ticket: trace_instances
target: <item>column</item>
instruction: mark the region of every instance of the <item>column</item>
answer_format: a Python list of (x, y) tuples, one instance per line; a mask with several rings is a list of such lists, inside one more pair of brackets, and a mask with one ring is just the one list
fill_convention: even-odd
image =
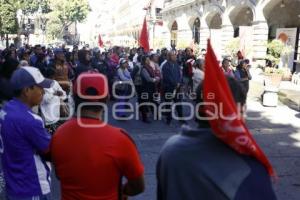
[(200, 20), (200, 49), (206, 49), (207, 47), (207, 39), (210, 38), (210, 31), (206, 21), (205, 17), (202, 16)]
[(263, 65), (265, 64), (265, 60), (264, 60), (266, 56), (267, 50), (266, 44), (268, 40), (268, 34), (269, 30), (267, 22), (264, 16), (263, 9), (261, 5), (258, 5), (255, 10), (256, 16), (255, 14), (255, 19), (253, 23), (253, 59), (256, 61), (256, 65), (260, 65), (259, 64)]
[(192, 31), (190, 25), (189, 27), (188, 19), (185, 13), (182, 13), (182, 15), (176, 19), (178, 25), (177, 40), (177, 48), (184, 48), (189, 47), (193, 39), (192, 36)]
[(168, 23), (170, 22), (166, 21), (163, 21), (163, 25), (160, 29), (161, 35), (159, 36), (155, 36), (157, 37), (161, 37), (162, 41), (162, 45), (161, 49), (163, 47), (170, 48), (171, 34), (170, 29), (168, 27)]
[(227, 55), (225, 48), (229, 41), (233, 39), (234, 35), (234, 28), (229, 17), (229, 12), (227, 11), (225, 11), (222, 18), (222, 42), (221, 40), (222, 47), (222, 51), (221, 51), (223, 56)]

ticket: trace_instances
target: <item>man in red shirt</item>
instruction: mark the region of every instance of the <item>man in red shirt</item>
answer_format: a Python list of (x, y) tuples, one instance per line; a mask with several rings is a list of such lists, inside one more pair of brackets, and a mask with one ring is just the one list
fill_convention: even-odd
[[(74, 117), (61, 126), (54, 135), (51, 145), (51, 155), (57, 176), (61, 180), (62, 200), (69, 200), (82, 199), (87, 200), (117, 200), (129, 196), (136, 195), (144, 191), (144, 168), (142, 164), (134, 142), (126, 132), (118, 128), (109, 125), (102, 121), (103, 107), (94, 104), (105, 104), (108, 94), (107, 79), (103, 75), (96, 73), (83, 73), (77, 79), (74, 86), (74, 97), (76, 113), (76, 117)], [(122, 185), (122, 177), (127, 178), (127, 183)]]

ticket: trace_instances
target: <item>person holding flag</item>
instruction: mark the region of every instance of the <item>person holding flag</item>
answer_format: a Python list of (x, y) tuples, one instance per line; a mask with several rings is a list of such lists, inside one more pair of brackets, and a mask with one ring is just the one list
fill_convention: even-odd
[[(198, 93), (203, 92), (203, 101), (201, 105), (210, 105), (203, 108), (206, 118), (206, 124), (202, 122), (201, 128), (195, 130), (185, 125), (181, 134), (172, 137), (167, 141), (162, 150), (157, 165), (157, 179), (158, 183), (157, 192), (157, 200), (180, 200), (185, 199), (189, 200), (196, 199), (223, 200), (275, 200), (276, 196), (273, 189), (270, 176), (276, 177), (274, 170), (266, 157), (251, 135), (241, 116), (243, 109), (238, 109), (239, 105), (245, 105), (246, 99), (245, 91), (238, 81), (231, 77), (226, 78), (218, 64), (216, 57), (209, 40), (205, 62), (205, 77), (202, 85), (199, 86)], [(218, 113), (216, 109), (220, 110), (222, 104), (222, 114)]]

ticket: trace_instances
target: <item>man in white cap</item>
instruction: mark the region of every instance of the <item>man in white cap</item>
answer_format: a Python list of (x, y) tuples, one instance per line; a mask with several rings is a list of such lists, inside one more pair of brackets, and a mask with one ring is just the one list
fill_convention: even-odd
[(14, 98), (6, 104), (0, 112), (0, 148), (2, 155), (2, 164), (6, 186), (6, 200), (29, 200), (33, 199), (48, 200), (50, 192), (50, 170), (43, 160), (41, 156), (47, 154), (51, 138), (44, 127), (43, 120), (37, 115), (32, 112), (32, 107), (39, 105), (42, 100), (44, 92), (44, 88), (49, 88), (53, 82), (49, 79), (45, 79), (38, 69), (33, 67), (23, 67), (16, 70), (11, 77), (11, 81), (14, 91)]

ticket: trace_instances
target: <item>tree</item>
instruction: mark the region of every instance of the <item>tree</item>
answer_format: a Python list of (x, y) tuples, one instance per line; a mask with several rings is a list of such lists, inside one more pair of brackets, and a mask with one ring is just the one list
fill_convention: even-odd
[(3, 35), (1, 36), (6, 35), (6, 46), (8, 46), (8, 34), (16, 34), (18, 30), (18, 25), (17, 18), (16, 14), (18, 9), (18, 4), (17, 0), (0, 0), (0, 34)]
[(19, 0), (20, 8), (21, 9), (22, 9), (23, 14), (28, 16), (29, 15), (37, 12), (41, 6), (42, 12), (43, 13), (49, 13), (51, 11), (50, 8), (50, 0)]
[(50, 20), (49, 24), (51, 24), (49, 28), (50, 28), (49, 33), (53, 38), (61, 36), (64, 30), (68, 28), (71, 24), (81, 22), (85, 20), (90, 10), (88, 0), (54, 0), (50, 1), (50, 9), (53, 11), (49, 13), (49, 17), (48, 17)]

